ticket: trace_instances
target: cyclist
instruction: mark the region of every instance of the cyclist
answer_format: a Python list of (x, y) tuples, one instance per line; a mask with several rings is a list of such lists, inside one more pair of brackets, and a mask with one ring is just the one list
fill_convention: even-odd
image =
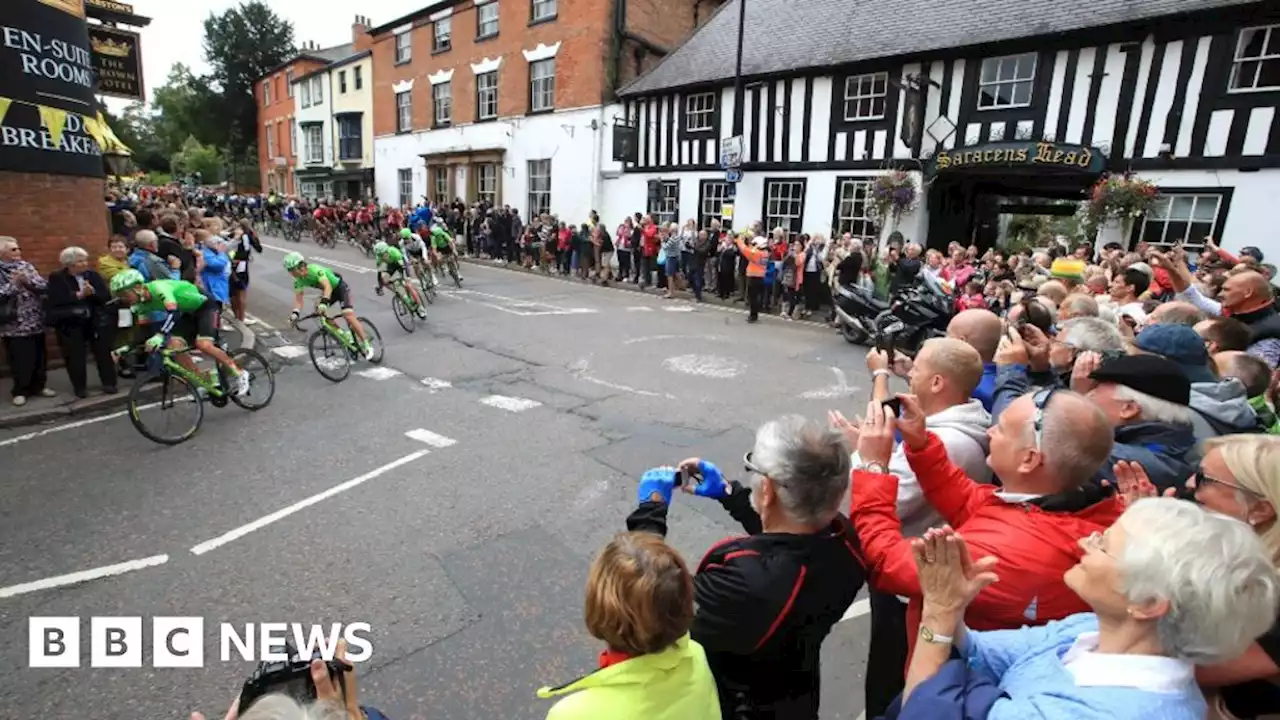
[(425, 226), (419, 226), (419, 231), (415, 233), (406, 228), (401, 230), (399, 234), (399, 247), (408, 257), (418, 272), (429, 279), (431, 287), (437, 285), (437, 280), (432, 269), (427, 263), (427, 254), (428, 246), (424, 241), (426, 234)]
[[(146, 282), (139, 271), (129, 269), (119, 273), (111, 279), (110, 292), (128, 305), (139, 324), (147, 324), (150, 313), (163, 312), (164, 318), (158, 332), (145, 342), (146, 349), (153, 352), (166, 346), (174, 350), (180, 350), (193, 340), (196, 348), (225, 368), (236, 380), (236, 386), (230, 391), (238, 395), (249, 392), (249, 374), (242, 371), (229, 356), (215, 342), (220, 322), (220, 303), (202, 294), (196, 285), (185, 281), (164, 279)], [(186, 369), (196, 374), (201, 373), (188, 353), (176, 356), (176, 360)], [(173, 337), (175, 326), (179, 326), (179, 337)]]
[(378, 272), (377, 273), (378, 285), (376, 289), (377, 294), (381, 296), (383, 292), (383, 287), (397, 280), (401, 281), (408, 290), (417, 306), (417, 314), (422, 320), (427, 317), (423, 301), (416, 288), (412, 283), (404, 282), (406, 278), (405, 258), (400, 249), (390, 244), (380, 241), (374, 245), (373, 249)]
[(452, 263), (460, 283), (462, 279), (456, 260), (457, 256), (454, 237), (442, 224), (436, 223), (431, 230), (432, 265), (437, 268), (443, 261)]
[(294, 279), (295, 299), (295, 307), (291, 313), (291, 323), (296, 323), (300, 316), (303, 303), (303, 289), (310, 287), (321, 290), (321, 297), (316, 310), (321, 313), (327, 312), (328, 306), (334, 302), (342, 303), (343, 316), (368, 361), (372, 360), (376, 353), (375, 349), (368, 340), (363, 327), (355, 315), (348, 285), (336, 273), (324, 266), (307, 263), (301, 253), (295, 251), (286, 254), (283, 260), (283, 266)]

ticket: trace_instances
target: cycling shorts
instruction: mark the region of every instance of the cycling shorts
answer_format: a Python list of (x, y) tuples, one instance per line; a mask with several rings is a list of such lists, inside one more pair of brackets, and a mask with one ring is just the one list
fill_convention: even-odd
[(384, 271), (388, 277), (388, 282), (398, 279), (404, 279), (405, 275), (405, 268), (399, 263), (387, 263), (386, 267)]
[(349, 310), (353, 308), (349, 288), (344, 280), (340, 280), (337, 286), (333, 288), (330, 298), (330, 304), (340, 304), (344, 310)]
[(437, 253), (441, 255), (453, 255), (453, 248), (451, 244), (447, 244), (441, 247), (434, 247)]
[(217, 341), (219, 334), (221, 305), (217, 300), (208, 299), (201, 306), (191, 313), (182, 313), (174, 325), (173, 335), (184, 340), (191, 347), (199, 337)]

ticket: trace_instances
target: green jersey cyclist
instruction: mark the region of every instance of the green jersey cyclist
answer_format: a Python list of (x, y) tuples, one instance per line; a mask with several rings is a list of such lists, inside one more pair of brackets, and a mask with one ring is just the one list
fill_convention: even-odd
[[(165, 318), (157, 332), (145, 342), (146, 349), (153, 352), (164, 346), (179, 351), (192, 341), (197, 350), (212, 358), (236, 379), (236, 386), (230, 390), (237, 395), (249, 392), (249, 374), (241, 371), (232, 358), (215, 343), (220, 322), (220, 303), (206, 296), (193, 284), (185, 281), (164, 279), (147, 282), (138, 271), (130, 269), (121, 272), (112, 278), (109, 291), (130, 307), (135, 319), (141, 324), (148, 323), (147, 317), (154, 313), (165, 312)], [(185, 353), (175, 358), (183, 367), (195, 374), (201, 374), (190, 355)], [(173, 337), (176, 329), (178, 337)]]
[(423, 319), (427, 317), (423, 302), (417, 288), (412, 283), (404, 282), (406, 278), (405, 258), (399, 249), (385, 242), (380, 241), (374, 245), (373, 249), (377, 268), (377, 276), (378, 284), (376, 290), (378, 295), (382, 295), (384, 286), (398, 280), (407, 288), (417, 306), (417, 315)]
[(335, 302), (342, 303), (342, 314), (367, 360), (372, 360), (377, 351), (368, 340), (363, 327), (355, 315), (349, 287), (341, 277), (326, 267), (316, 264), (307, 263), (301, 253), (295, 251), (286, 254), (283, 260), (283, 266), (294, 279), (295, 307), (291, 313), (291, 322), (295, 322), (299, 319), (303, 305), (303, 291), (307, 288), (318, 288), (321, 292), (321, 297), (317, 307), (317, 312), (326, 313), (329, 305)]
[(431, 258), (433, 267), (438, 267), (443, 259), (451, 258), (455, 264), (455, 270), (458, 274), (458, 279), (461, 283), (461, 275), (456, 266), (457, 255), (454, 237), (442, 224), (436, 223), (430, 232), (431, 246)]

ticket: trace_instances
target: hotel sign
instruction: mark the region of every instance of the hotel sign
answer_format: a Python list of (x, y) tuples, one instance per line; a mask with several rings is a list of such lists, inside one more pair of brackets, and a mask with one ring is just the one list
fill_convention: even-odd
[(1031, 141), (1027, 142), (995, 143), (951, 150), (939, 150), (930, 161), (928, 168), (930, 174), (946, 171), (1013, 169), (1071, 171), (1082, 173), (1102, 173), (1106, 159), (1095, 147)]
[(116, 2), (112, 0), (84, 0), (85, 5), (91, 8), (105, 10), (117, 13), (130, 15), (134, 14), (134, 9), (132, 5)]
[(141, 60), (140, 37), (137, 33), (91, 24), (88, 28), (93, 66), (97, 74), (98, 90), (100, 94), (135, 100), (145, 100)]

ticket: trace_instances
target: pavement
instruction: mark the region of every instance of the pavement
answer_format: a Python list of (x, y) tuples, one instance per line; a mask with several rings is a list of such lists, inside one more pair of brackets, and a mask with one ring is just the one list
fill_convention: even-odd
[[(0, 665), (13, 669), (0, 689), (0, 716), (120, 720), (222, 713), (254, 666), (233, 654), (224, 662), (220, 624), (368, 622), (372, 656), (358, 665), (361, 698), (396, 719), (481, 720), (543, 718), (550, 704), (533, 696), (538, 686), (568, 682), (594, 668), (600, 645), (582, 627), (582, 592), (590, 561), (633, 508), (637, 479), (646, 468), (698, 455), (734, 472), (759, 423), (786, 413), (857, 412), (870, 386), (861, 354), (829, 329), (775, 319), (749, 326), (742, 312), (479, 265), (466, 264), (464, 288), (443, 290), (411, 334), (396, 324), (388, 297), (375, 297), (371, 264), (349, 248), (298, 248), (341, 274), (354, 290), (357, 311), (379, 328), (386, 350), (382, 365), (358, 364), (345, 382), (331, 384), (311, 367), (303, 333), (286, 328), (294, 291), (278, 261), (293, 246), (272, 238), (254, 267), (249, 302), (257, 348), (279, 360), (274, 401), (261, 411), (207, 408), (200, 433), (183, 445), (163, 448), (142, 438), (118, 409), (37, 427), (0, 429), (0, 631)], [(869, 618), (860, 599), (823, 644), (823, 720), (854, 720), (861, 713)], [(672, 504), (670, 541), (692, 564), (718, 539), (741, 532), (715, 502), (682, 495)], [(31, 668), (28, 638), (32, 617), (80, 618), (79, 668)], [(91, 668), (91, 616), (141, 618), (138, 668)], [(202, 618), (203, 668), (156, 668), (156, 617)]]

